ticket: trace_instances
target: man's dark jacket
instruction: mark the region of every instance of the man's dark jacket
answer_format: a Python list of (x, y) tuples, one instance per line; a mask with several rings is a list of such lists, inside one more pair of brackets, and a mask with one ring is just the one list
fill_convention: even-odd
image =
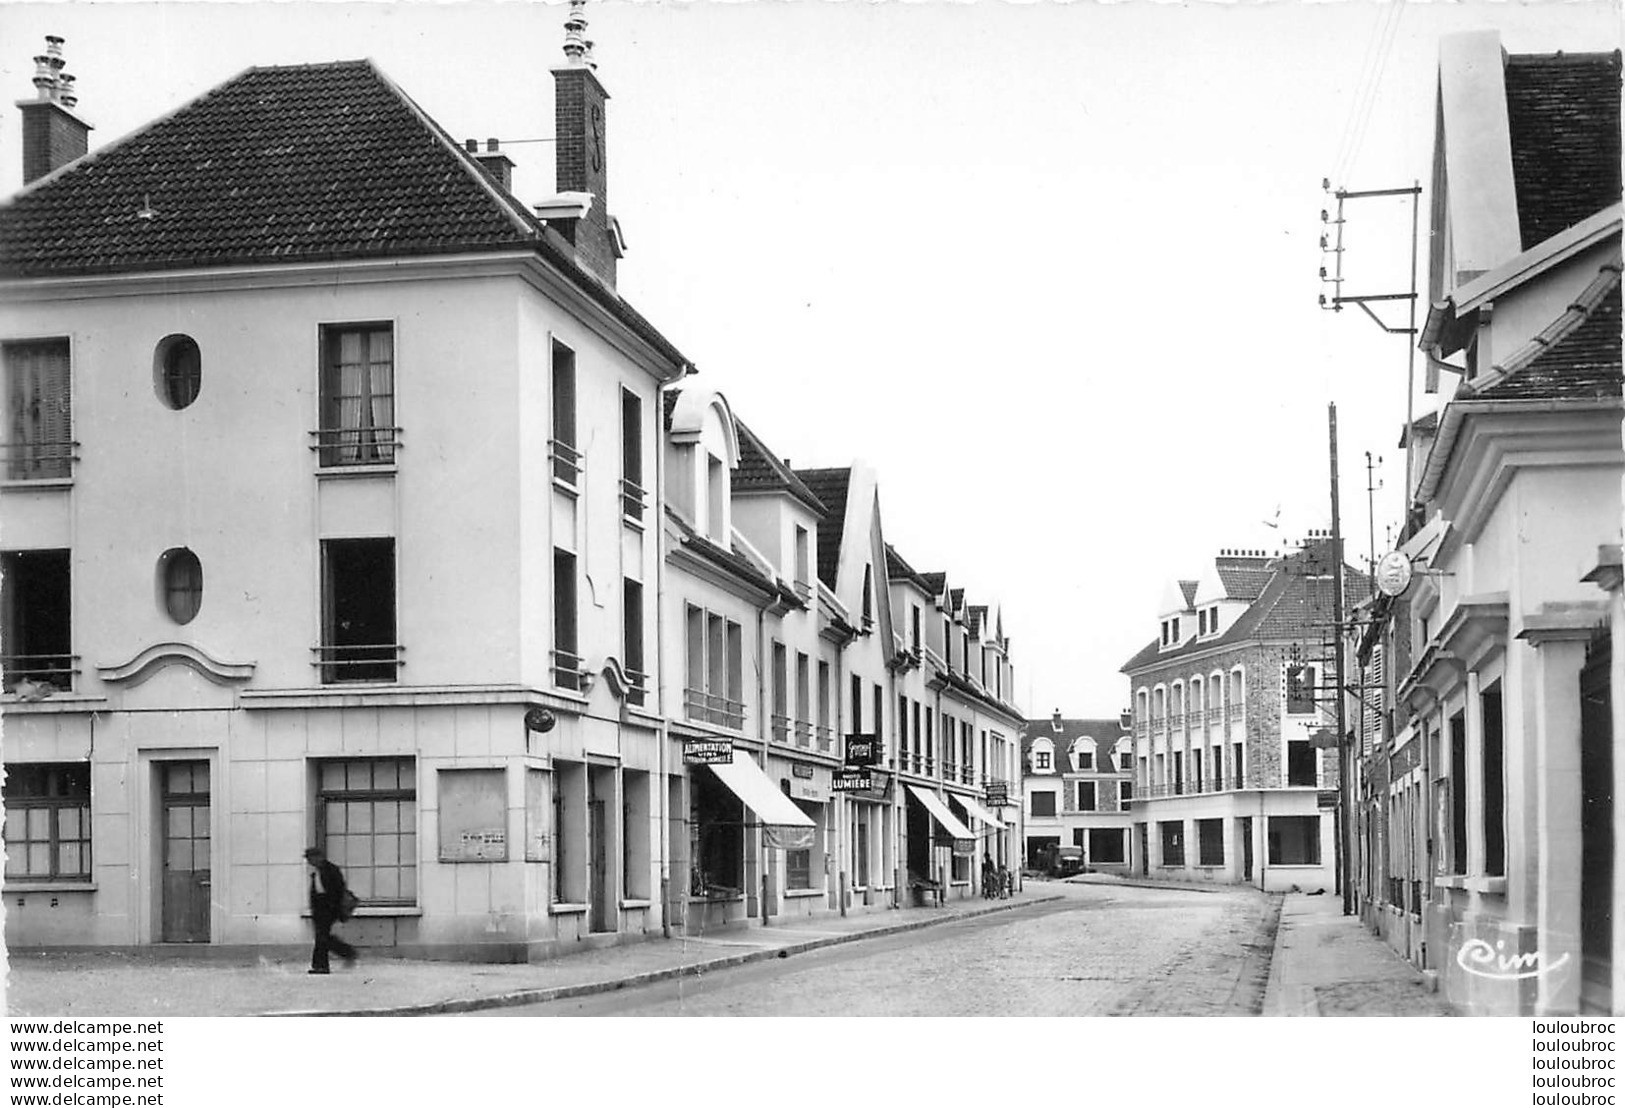
[(309, 897), (312, 916), (330, 922), (338, 920), (341, 915), (341, 906), (346, 885), (341, 870), (330, 861), (323, 860), (315, 867), (321, 878), (322, 891), (317, 890), (314, 878), (309, 883)]

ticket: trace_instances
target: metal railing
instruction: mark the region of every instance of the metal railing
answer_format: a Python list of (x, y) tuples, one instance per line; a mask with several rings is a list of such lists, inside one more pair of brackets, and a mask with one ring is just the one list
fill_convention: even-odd
[(628, 703), (641, 707), (645, 704), (648, 674), (642, 671), (628, 669), (623, 672), (628, 680), (627, 699)]
[(319, 428), (311, 432), (311, 449), (317, 452), (319, 465), (324, 468), (352, 466), (388, 465), (394, 463), (396, 451), (400, 444), (401, 427), (356, 427), (352, 428)]
[(787, 715), (773, 714), (770, 718), (770, 727), (773, 738), (779, 742), (787, 744), (790, 740), (790, 728), (791, 720)]
[(1243, 706), (1239, 703), (1232, 702), (1227, 704), (1225, 708), (1225, 718), (1229, 721), (1236, 721), (1242, 719), (1243, 710)]
[(833, 735), (831, 727), (820, 725), (815, 730), (816, 747), (821, 752), (830, 752), (833, 745)]
[(324, 644), (311, 647), (313, 655), (312, 664), (319, 668), (322, 684), (331, 684), (351, 682), (394, 682), (397, 678), (399, 669), (404, 663), (403, 657), (404, 646), (397, 644)]
[(582, 686), (581, 657), (576, 653), (559, 649), (555, 649), (549, 652), (552, 660), (551, 671), (555, 687), (580, 691)]
[(579, 487), (579, 479), (583, 468), (581, 463), (583, 455), (571, 444), (550, 438), (547, 443), (553, 478), (573, 490)]
[(623, 477), (620, 481), (620, 489), (623, 518), (641, 523), (644, 517), (646, 500), (646, 492), (641, 485)]
[(942, 764), (944, 780), (952, 781), (957, 779), (959, 768), (957, 763), (944, 760)]
[(810, 748), (812, 744), (813, 730), (812, 726), (809, 722), (802, 720), (797, 720), (794, 725), (795, 741), (797, 746), (803, 748)]
[(1223, 709), (1217, 706), (1210, 706), (1206, 711), (1206, 723), (1210, 726), (1216, 726), (1222, 721), (1223, 715)]
[(77, 665), (80, 656), (68, 654), (36, 654), (32, 655), (0, 655), (0, 664), (4, 670), (4, 692), (15, 692), (19, 683), (26, 681), (36, 686), (51, 685), (51, 691), (72, 691), (79, 669)]
[(744, 703), (696, 689), (686, 688), (683, 693), (686, 718), (714, 724), (732, 730), (742, 730), (744, 718)]
[(0, 444), (0, 456), (4, 459), (6, 480), (62, 480), (71, 478), (73, 465), (78, 459), (78, 442), (66, 440), (30, 441)]

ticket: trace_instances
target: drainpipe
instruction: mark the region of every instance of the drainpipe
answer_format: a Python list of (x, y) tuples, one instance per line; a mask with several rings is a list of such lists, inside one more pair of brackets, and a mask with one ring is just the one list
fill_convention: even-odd
[[(759, 605), (757, 614), (758, 662), (756, 669), (758, 716), (758, 729), (763, 751), (763, 767), (765, 772), (767, 752), (770, 748), (771, 723), (766, 690), (767, 642), (765, 635), (765, 610)], [(767, 926), (769, 921), (768, 888), (769, 850), (764, 822), (758, 812), (756, 819), (759, 875), (759, 911), (762, 926)]]
[(668, 775), (669, 720), (664, 700), (667, 660), (664, 611), (668, 592), (665, 581), (666, 563), (664, 516), (665, 501), (664, 462), (664, 392), (674, 381), (657, 387), (655, 416), (656, 426), (654, 519), (656, 566), (656, 664), (655, 683), (656, 709), (661, 720), (658, 732), (657, 767), (659, 782), (659, 855), (662, 937), (670, 940), (672, 905), (670, 886), (671, 856), (669, 794), (671, 781)]
[[(847, 797), (832, 790), (832, 808), (838, 808), (836, 833), (839, 910), (842, 918), (848, 914), (847, 904), (849, 877), (846, 867), (847, 851), (845, 828), (850, 815), (848, 810), (850, 802)], [(834, 716), (835, 730), (833, 741), (838, 764), (835, 773), (845, 764), (844, 737), (846, 733), (843, 711), (845, 681), (844, 658), (845, 644), (837, 647), (835, 661), (835, 679), (831, 693), (836, 701)], [(814, 602), (817, 602), (817, 583), (814, 587)], [(839, 805), (833, 803), (838, 796)]]

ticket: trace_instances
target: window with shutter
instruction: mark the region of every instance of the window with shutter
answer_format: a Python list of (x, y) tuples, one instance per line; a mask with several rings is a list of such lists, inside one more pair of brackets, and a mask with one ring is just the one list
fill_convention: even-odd
[(69, 344), (65, 338), (5, 344), (6, 406), (7, 410), (6, 477), (12, 480), (58, 480), (70, 478), (73, 456)]

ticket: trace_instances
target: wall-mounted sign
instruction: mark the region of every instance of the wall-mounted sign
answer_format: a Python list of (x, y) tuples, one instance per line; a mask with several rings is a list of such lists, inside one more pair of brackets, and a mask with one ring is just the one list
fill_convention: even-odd
[(550, 731), (556, 725), (556, 717), (549, 709), (540, 707), (528, 709), (524, 717), (524, 722), (527, 729), (534, 732), (543, 733)]
[(792, 776), (796, 778), (811, 779), (814, 777), (814, 767), (810, 765), (799, 763), (793, 763), (791, 767)]
[(1377, 563), (1375, 579), (1378, 590), (1386, 596), (1396, 597), (1405, 593), (1412, 581), (1413, 569), (1410, 556), (1398, 550), (1385, 554)]
[(1004, 782), (990, 782), (986, 788), (986, 802), (990, 807), (1008, 806), (1010, 802), (1008, 794), (1008, 784)]
[(867, 769), (838, 771), (833, 775), (832, 788), (836, 791), (848, 792), (857, 791), (869, 791), (875, 789), (875, 783), (874, 779)]
[(684, 762), (689, 765), (710, 764), (731, 764), (733, 760), (733, 748), (731, 742), (718, 740), (685, 739), (683, 748)]
[(1333, 749), (1338, 747), (1338, 733), (1334, 728), (1322, 727), (1316, 729), (1309, 734), (1312, 747), (1316, 749)]
[(1339, 796), (1337, 790), (1319, 790), (1317, 793), (1317, 807), (1321, 809), (1330, 809), (1338, 807), (1339, 801)]
[(880, 764), (881, 745), (879, 737), (875, 735), (852, 734), (845, 737), (845, 766), (852, 767), (874, 766)]

